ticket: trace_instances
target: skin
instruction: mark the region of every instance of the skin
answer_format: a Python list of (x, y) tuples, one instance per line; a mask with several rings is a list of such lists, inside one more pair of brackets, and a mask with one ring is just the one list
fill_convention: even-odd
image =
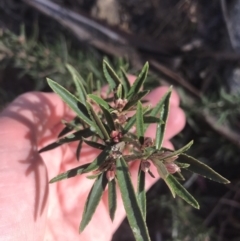
[[(76, 144), (66, 145), (41, 154), (37, 153), (39, 149), (56, 140), (58, 134), (63, 127), (61, 119), (70, 120), (74, 115), (57, 95), (51, 93), (31, 92), (22, 95), (15, 99), (0, 115), (0, 215), (0, 241), (14, 240), (37, 241), (67, 240), (104, 241), (111, 240), (113, 234), (125, 217), (125, 212), (121, 202), (120, 193), (118, 193), (118, 207), (114, 222), (110, 220), (108, 212), (107, 195), (106, 191), (91, 221), (81, 234), (77, 233), (85, 202), (93, 181), (86, 178), (86, 175), (82, 175), (49, 185), (48, 181), (55, 176), (62, 172), (92, 160), (98, 153), (94, 150), (84, 146), (81, 153), (81, 157), (79, 163), (75, 157)], [(170, 110), (164, 142), (164, 147), (173, 148), (169, 140), (171, 138), (182, 130), (185, 124), (185, 116), (179, 105), (179, 98), (176, 92), (173, 92), (170, 104)], [(161, 87), (154, 90), (147, 98), (154, 106), (168, 88)], [(139, 163), (135, 162), (131, 166), (131, 176), (135, 184)], [(154, 137), (156, 128), (152, 125), (147, 131), (146, 136)], [(148, 176), (146, 182), (147, 189), (158, 180)], [(156, 170), (151, 165), (151, 171), (156, 174)]]

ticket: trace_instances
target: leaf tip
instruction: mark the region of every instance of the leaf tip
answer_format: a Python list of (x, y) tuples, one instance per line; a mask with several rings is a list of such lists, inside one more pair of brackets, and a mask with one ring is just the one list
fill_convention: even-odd
[(55, 179), (57, 178), (52, 178), (49, 182), (49, 184), (51, 184), (57, 181)]
[(230, 184), (232, 182), (227, 179), (225, 177), (222, 183), (225, 184)]
[(49, 78), (46, 78), (47, 81), (49, 85), (54, 82), (54, 81)]
[(193, 207), (199, 210), (200, 208), (200, 204), (199, 206), (198, 202), (197, 202), (193, 204)]
[(79, 233), (82, 233), (84, 231), (85, 227), (85, 224), (84, 226), (82, 222), (81, 221), (79, 228)]

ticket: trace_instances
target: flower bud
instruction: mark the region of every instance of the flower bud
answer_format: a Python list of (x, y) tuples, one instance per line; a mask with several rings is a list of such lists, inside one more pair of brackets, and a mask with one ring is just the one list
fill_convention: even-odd
[(144, 140), (143, 146), (146, 147), (154, 146), (153, 145), (153, 139), (149, 137), (145, 137)]
[(112, 138), (113, 142), (117, 143), (120, 142), (120, 138), (122, 138), (122, 136), (123, 136), (121, 132), (117, 131), (116, 132), (115, 130), (111, 132), (110, 137)]
[(182, 171), (180, 169), (176, 164), (172, 163), (166, 163), (165, 166), (170, 174), (174, 174), (174, 173)]
[(115, 130), (111, 132), (110, 136), (113, 138), (117, 137), (119, 133), (119, 131), (115, 131)]
[(164, 162), (170, 163), (174, 162), (178, 157), (177, 155), (169, 157), (167, 156), (169, 156), (173, 153), (169, 151), (165, 151), (167, 152), (163, 152), (159, 157), (160, 159), (166, 161)]
[(115, 105), (116, 109), (121, 110), (123, 109), (127, 102), (127, 99), (122, 99), (120, 98), (115, 101)]
[(123, 124), (127, 121), (127, 116), (124, 114), (122, 114), (118, 116), (117, 121), (118, 123)]

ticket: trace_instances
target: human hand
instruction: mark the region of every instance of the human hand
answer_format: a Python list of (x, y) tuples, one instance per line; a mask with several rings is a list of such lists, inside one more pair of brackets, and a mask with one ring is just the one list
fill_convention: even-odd
[[(113, 223), (109, 217), (107, 206), (107, 198), (106, 191), (91, 221), (84, 231), (79, 235), (78, 230), (79, 224), (82, 215), (85, 202), (93, 181), (86, 178), (86, 174), (49, 185), (49, 179), (71, 168), (91, 161), (98, 154), (86, 146), (81, 150), (80, 162), (76, 161), (75, 154), (76, 144), (64, 145), (53, 150), (41, 154), (37, 151), (51, 142), (55, 141), (59, 132), (63, 127), (61, 119), (69, 119), (73, 117), (71, 112), (57, 95), (37, 92), (31, 92), (20, 96), (3, 111), (0, 116), (0, 158), (1, 162), (0, 169), (0, 240), (36, 240), (59, 240), (66, 240), (105, 241), (110, 240), (113, 234), (125, 216), (125, 212), (121, 200), (120, 193), (118, 193), (118, 206)], [(179, 107), (179, 96), (173, 91), (170, 103), (170, 111), (164, 141), (164, 147), (173, 148), (169, 139), (181, 131), (185, 123), (185, 117), (183, 112)], [(160, 87), (151, 92), (147, 99), (154, 105), (159, 101), (168, 88)], [(138, 163), (134, 162), (131, 167), (132, 180), (136, 180), (138, 169)], [(156, 180), (149, 176), (145, 182), (148, 189)], [(154, 127), (150, 127), (147, 131), (146, 136), (155, 137)], [(155, 172), (153, 165), (150, 171)]]

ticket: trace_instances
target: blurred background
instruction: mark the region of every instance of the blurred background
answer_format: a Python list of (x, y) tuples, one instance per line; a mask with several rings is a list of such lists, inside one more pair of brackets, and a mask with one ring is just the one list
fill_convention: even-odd
[[(159, 85), (174, 85), (181, 97), (181, 105), (187, 115), (187, 124), (184, 130), (172, 140), (177, 149), (193, 139), (195, 145), (190, 149), (191, 154), (210, 166), (232, 182), (228, 186), (212, 182), (199, 176), (186, 173), (187, 181), (183, 184), (199, 202), (201, 209), (196, 211), (179, 198), (173, 199), (164, 182), (160, 180), (149, 190), (147, 198), (147, 222), (152, 241), (240, 241), (240, 73), (240, 0), (127, 0), (0, 0), (0, 110), (17, 96), (25, 92), (34, 90), (51, 91), (46, 82), (46, 76), (57, 81), (74, 93), (74, 88), (71, 78), (65, 67), (66, 62), (72, 64), (85, 79), (91, 71), (95, 80), (103, 81), (102, 70), (102, 60), (105, 56), (117, 70), (123, 67), (128, 73), (135, 74), (147, 60), (150, 64), (150, 71), (146, 87), (153, 88)], [(134, 240), (126, 219), (113, 237), (113, 241), (129, 241)]]

